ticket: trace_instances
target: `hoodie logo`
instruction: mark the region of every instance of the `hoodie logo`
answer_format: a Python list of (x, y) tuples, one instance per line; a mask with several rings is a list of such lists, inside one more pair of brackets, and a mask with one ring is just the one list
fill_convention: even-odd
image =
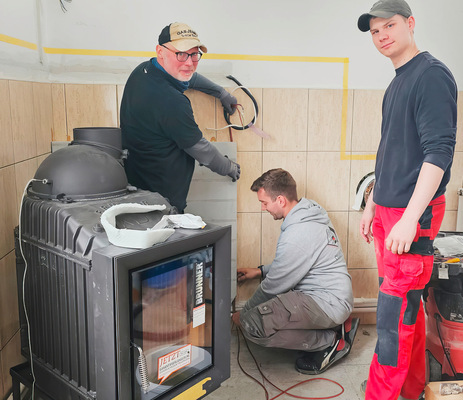
[(337, 236), (333, 228), (329, 227), (328, 228), (327, 233), (328, 245), (334, 246), (338, 246), (339, 241), (338, 240)]

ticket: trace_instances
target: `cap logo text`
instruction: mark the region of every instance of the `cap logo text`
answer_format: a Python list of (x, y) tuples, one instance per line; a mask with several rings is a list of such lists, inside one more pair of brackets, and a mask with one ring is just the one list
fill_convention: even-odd
[(197, 37), (198, 35), (192, 30), (184, 30), (176, 32), (177, 36), (182, 36)]

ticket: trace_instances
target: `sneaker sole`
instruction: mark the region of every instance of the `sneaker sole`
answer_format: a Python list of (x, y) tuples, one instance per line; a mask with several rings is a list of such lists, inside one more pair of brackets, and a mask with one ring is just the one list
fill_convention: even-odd
[(352, 321), (351, 329), (348, 334), (348, 339), (347, 341), (349, 344), (350, 345), (349, 352), (352, 347), (360, 322), (359, 318), (354, 318)]
[(339, 352), (337, 356), (322, 368), (323, 369), (310, 371), (301, 369), (296, 366), (295, 369), (299, 372), (303, 374), (310, 375), (318, 375), (322, 373), (328, 369), (332, 365), (346, 356), (350, 353), (352, 346), (354, 340), (359, 326), (359, 322), (360, 322), (359, 318), (353, 318), (352, 321), (351, 329), (348, 334), (348, 340), (345, 341), (348, 348), (346, 349), (345, 353)]
[(310, 375), (318, 375), (326, 371), (329, 367), (349, 354), (351, 346), (347, 343), (345, 344), (350, 347), (345, 350), (345, 352), (340, 351), (335, 358), (334, 358), (322, 368), (319, 370), (306, 370), (298, 368), (297, 366), (295, 367), (297, 371), (303, 374)]

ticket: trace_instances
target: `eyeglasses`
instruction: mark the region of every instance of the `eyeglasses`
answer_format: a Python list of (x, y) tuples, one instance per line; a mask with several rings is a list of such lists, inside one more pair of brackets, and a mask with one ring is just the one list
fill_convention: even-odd
[(185, 62), (187, 61), (190, 56), (192, 61), (193, 62), (199, 62), (202, 56), (202, 52), (185, 53), (187, 52), (176, 52), (163, 45), (160, 45), (163, 47), (172, 52), (176, 55), (177, 60), (180, 62)]

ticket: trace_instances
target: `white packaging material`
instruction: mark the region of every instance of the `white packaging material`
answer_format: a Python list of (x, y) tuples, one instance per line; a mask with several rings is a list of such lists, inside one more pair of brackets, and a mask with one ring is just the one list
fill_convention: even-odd
[(192, 215), (194, 214), (186, 214), (164, 215), (160, 221), (155, 225), (154, 229), (160, 229), (168, 227), (176, 228), (195, 229), (202, 229), (207, 225), (200, 216)]
[(452, 235), (450, 236), (446, 236), (434, 239), (434, 246), (439, 250), (440, 254), (444, 257), (450, 257), (458, 255), (463, 253), (463, 235)]
[(135, 203), (127, 203), (112, 206), (101, 215), (101, 222), (106, 232), (109, 241), (116, 246), (141, 249), (150, 247), (157, 243), (165, 242), (175, 231), (172, 227), (156, 228), (157, 224), (152, 228), (144, 230), (120, 229), (116, 228), (116, 216), (121, 214), (138, 213), (144, 213), (158, 210), (161, 211), (165, 209), (166, 205), (143, 205)]

